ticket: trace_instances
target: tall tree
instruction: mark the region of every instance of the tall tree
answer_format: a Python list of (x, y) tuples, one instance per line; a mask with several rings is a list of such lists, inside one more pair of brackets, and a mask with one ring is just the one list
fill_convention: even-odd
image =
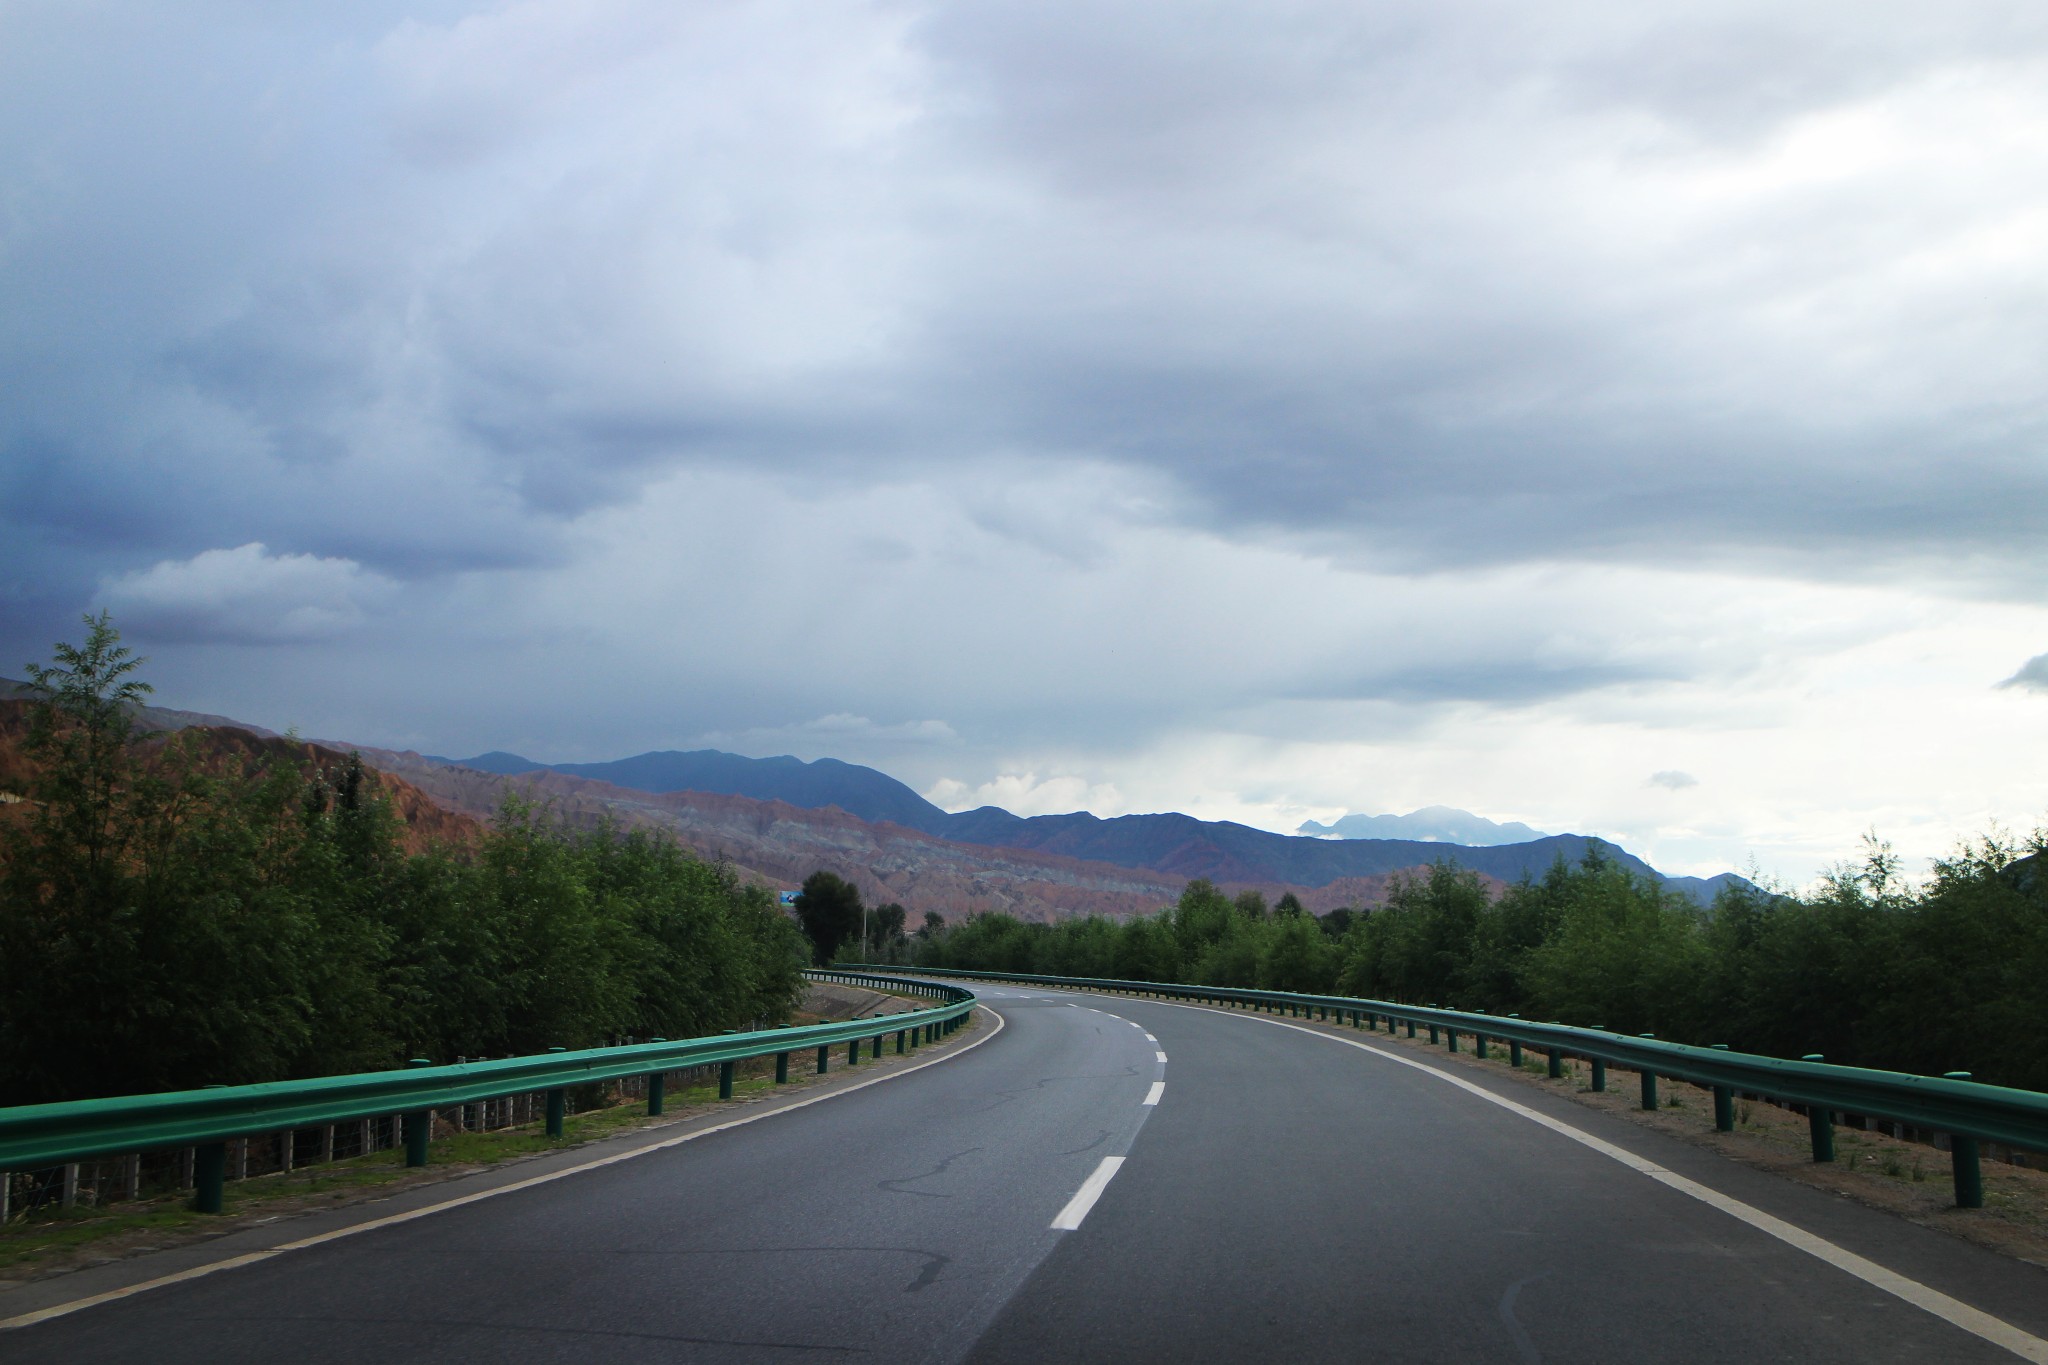
[(844, 942), (859, 935), (862, 921), (863, 901), (858, 887), (827, 870), (819, 870), (807, 877), (795, 901), (795, 908), (799, 923), (811, 941), (816, 964), (822, 966), (830, 963)]

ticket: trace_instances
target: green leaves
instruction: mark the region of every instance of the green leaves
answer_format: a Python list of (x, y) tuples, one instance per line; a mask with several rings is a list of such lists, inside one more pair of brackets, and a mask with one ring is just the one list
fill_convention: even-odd
[(1395, 881), (1383, 907), (1351, 915), (1339, 936), (1282, 903), (1270, 915), (1255, 894), (1228, 897), (1205, 880), (1190, 881), (1176, 905), (1154, 917), (1119, 922), (1092, 917), (1045, 925), (983, 914), (916, 942), (919, 965), (1055, 975), (1183, 982), (1365, 997), (1543, 1018), (1791, 1058), (1819, 1051), (1834, 1061), (1932, 1074), (1969, 1069), (1981, 1080), (2048, 1091), (2048, 832), (2021, 841), (1995, 831), (1938, 863), (1932, 883), (1917, 890), (1902, 881), (1891, 850), (1872, 836), (1862, 865), (1839, 870), (1807, 898), (1733, 886), (1706, 910), (1597, 854), (1493, 895), (1476, 875), (1447, 862)]
[(99, 616), (82, 647), (57, 646), (55, 667), (34, 667), (33, 779), (28, 817), (0, 821), (0, 1093), (16, 1104), (383, 1068), (420, 1055), (440, 1060), (594, 1044), (622, 1034), (682, 1037), (784, 1020), (801, 985), (801, 937), (766, 893), (650, 834), (561, 829), (544, 809), (511, 800), (481, 847), (404, 852), (400, 825), (358, 758), (312, 768), (297, 746), (181, 733), (160, 746), (133, 732), (130, 707), (146, 690), (106, 616)]

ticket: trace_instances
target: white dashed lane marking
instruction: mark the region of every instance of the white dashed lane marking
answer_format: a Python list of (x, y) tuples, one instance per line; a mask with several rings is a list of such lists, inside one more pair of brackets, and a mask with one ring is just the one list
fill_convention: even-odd
[(1104, 1158), (1049, 1226), (1054, 1230), (1075, 1230), (1079, 1228), (1123, 1163), (1124, 1157), (1114, 1156)]

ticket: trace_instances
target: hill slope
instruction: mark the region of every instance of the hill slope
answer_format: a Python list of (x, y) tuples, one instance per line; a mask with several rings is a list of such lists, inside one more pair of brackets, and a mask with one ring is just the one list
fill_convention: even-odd
[[(166, 716), (192, 715), (143, 707), (142, 721), (149, 729), (184, 731), (206, 764), (232, 770), (255, 771), (279, 762), (306, 772), (338, 773), (347, 761), (347, 754), (330, 746), (289, 739), (233, 724), (168, 723)], [(401, 826), (400, 843), (409, 851), (418, 852), (433, 844), (469, 844), (481, 837), (483, 826), (475, 819), (397, 776), (378, 769), (366, 760), (370, 790), (385, 797)], [(29, 730), (29, 702), (0, 698), (0, 791), (15, 793), (26, 790), (34, 767), (22, 747)]]
[(806, 762), (788, 755), (758, 760), (715, 750), (650, 752), (610, 762), (541, 764), (513, 754), (495, 752), (464, 760), (429, 759), (501, 775), (512, 775), (542, 769), (648, 793), (692, 791), (779, 801), (811, 809), (837, 808), (864, 820), (889, 822), (928, 833), (943, 834), (948, 815), (900, 781), (874, 769), (827, 758)]
[[(1103, 819), (1084, 812), (1024, 818), (994, 806), (953, 815), (925, 800), (907, 785), (874, 769), (830, 759), (807, 762), (788, 756), (757, 760), (714, 750), (652, 752), (602, 764), (543, 764), (499, 751), (460, 761), (429, 757), (423, 761), (501, 775), (552, 772), (657, 795), (687, 791), (779, 802), (808, 810), (837, 809), (864, 821), (884, 822), (952, 841), (992, 848), (1032, 850), (1071, 859), (1236, 884), (1325, 887), (1341, 879), (1379, 877), (1446, 858), (1502, 882), (1543, 874), (1559, 857), (1575, 864), (1596, 846), (1625, 867), (1709, 902), (1723, 879), (1668, 878), (1617, 846), (1585, 835), (1551, 835), (1473, 845), (1419, 838), (1326, 838), (1278, 834), (1230, 822), (1203, 821), (1180, 813), (1140, 814)], [(1446, 808), (1430, 808), (1396, 821), (1459, 815), (1510, 836), (1528, 827), (1501, 826)]]

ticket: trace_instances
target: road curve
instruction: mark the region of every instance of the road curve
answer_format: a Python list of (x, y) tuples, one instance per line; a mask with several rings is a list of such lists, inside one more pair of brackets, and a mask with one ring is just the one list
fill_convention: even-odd
[(1410, 1051), (1369, 1047), (1372, 1035), (1150, 1001), (990, 986), (980, 991), (1003, 1027), (983, 1044), (917, 1072), (645, 1155), (0, 1333), (0, 1359), (79, 1362), (436, 1361), (1239, 1361), (1275, 1355), (1362, 1361), (2005, 1361), (2030, 1357), (2048, 1334), (2048, 1274), (1525, 1087), (1461, 1068), (1454, 1081)]

